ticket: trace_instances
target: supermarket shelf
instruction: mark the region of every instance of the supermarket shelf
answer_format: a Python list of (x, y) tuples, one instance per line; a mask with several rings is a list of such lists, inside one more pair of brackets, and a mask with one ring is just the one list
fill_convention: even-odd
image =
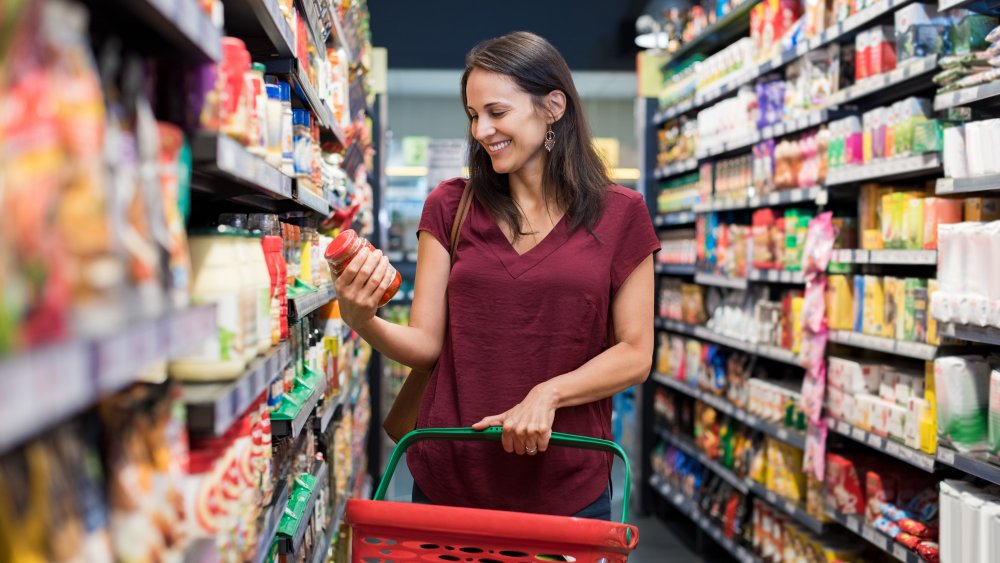
[(663, 264), (657, 263), (655, 266), (655, 272), (658, 274), (672, 275), (687, 276), (695, 275), (695, 264)]
[(330, 215), (330, 208), (329, 204), (323, 196), (319, 195), (308, 189), (300, 188), (296, 181), (295, 200), (303, 206), (319, 213), (324, 217)]
[(734, 289), (739, 289), (743, 290), (747, 289), (748, 281), (746, 278), (735, 278), (716, 274), (700, 273), (695, 273), (695, 283), (705, 285)]
[(803, 131), (827, 122), (836, 117), (840, 113), (824, 109), (814, 111), (807, 115), (773, 125), (767, 126), (757, 132), (738, 138), (726, 141), (710, 147), (698, 149), (696, 156), (699, 160), (749, 148), (753, 145), (761, 141)]
[(964, 325), (953, 323), (939, 323), (939, 335), (975, 342), (993, 345), (1000, 346), (1000, 329), (993, 327), (980, 327), (972, 325)]
[(205, 341), (216, 328), (215, 306), (201, 306), (170, 313), (158, 318), (132, 323), (111, 335), (91, 340), (80, 340), (48, 345), (0, 361), (0, 381), (5, 389), (0, 398), (0, 453), (87, 408), (103, 396), (117, 391), (134, 381), (139, 370), (159, 360), (172, 358)]
[(795, 447), (801, 449), (805, 449), (805, 433), (771, 423), (743, 410), (724, 399), (678, 380), (655, 372), (653, 376), (654, 381), (706, 403), (723, 413), (734, 418), (745, 425)]
[(308, 522), (315, 509), (315, 505), (321, 489), (325, 487), (329, 472), (325, 461), (319, 461), (314, 464), (311, 474), (317, 478), (310, 497), (302, 514), (298, 515), (299, 524), (294, 536), (280, 538), (279, 543), (279, 553), (284, 554), (296, 554), (302, 546), (306, 531), (309, 527)]
[(1000, 190), (1000, 174), (995, 174), (964, 178), (941, 178), (937, 180), (935, 193), (938, 195), (948, 195)]
[(657, 436), (664, 441), (672, 444), (680, 450), (697, 459), (707, 468), (732, 486), (741, 493), (746, 494), (749, 492), (747, 481), (739, 477), (729, 469), (712, 459), (700, 450), (688, 439), (675, 436), (662, 429), (657, 429)]
[(669, 120), (689, 112), (698, 106), (695, 103), (694, 98), (672, 105), (663, 111), (655, 114), (653, 118), (654, 125), (660, 125)]
[(336, 526), (334, 521), (331, 520), (328, 524), (322, 535), (313, 546), (313, 550), (309, 560), (313, 563), (323, 563), (326, 561), (334, 536), (339, 531), (339, 526)]
[(654, 174), (654, 178), (658, 180), (695, 171), (698, 167), (698, 163), (697, 159), (693, 158), (677, 162), (655, 169)]
[(926, 343), (902, 341), (889, 338), (870, 335), (851, 331), (839, 330), (830, 330), (829, 335), (829, 341), (835, 343), (923, 360), (932, 360), (937, 356), (938, 347)]
[(694, 211), (678, 211), (674, 212), (670, 212), (657, 215), (654, 218), (654, 223), (656, 227), (664, 226), (668, 226), (692, 224), (695, 223), (697, 216)]
[(825, 205), (828, 201), (828, 194), (825, 188), (818, 186), (806, 188), (800, 188), (776, 191), (766, 195), (731, 199), (712, 200), (698, 204), (693, 208), (698, 213), (740, 209), (753, 209), (783, 205), (787, 205), (809, 201), (814, 202), (818, 205)]
[(984, 458), (975, 456), (972, 454), (963, 454), (945, 446), (939, 444), (936, 453), (936, 460), (941, 463), (995, 484), (1000, 485), (1000, 465), (995, 464), (985, 460)]
[(762, 485), (756, 482), (750, 481), (749, 484), (751, 490), (755, 495), (764, 500), (769, 504), (785, 513), (802, 526), (817, 534), (822, 534), (826, 527), (825, 523), (807, 513), (806, 508), (767, 489)]
[[(280, 57), (295, 57), (295, 51), (294, 32), (280, 11), (277, 0), (224, 0), (226, 29), (227, 34), (243, 38), (248, 38), (266, 37), (268, 45), (267, 52), (276, 52)], [(169, 2), (172, 0), (158, 0), (162, 2)]]
[(322, 434), (326, 432), (332, 420), (339, 418), (345, 407), (353, 404), (356, 400), (362, 386), (359, 379), (355, 379), (339, 392), (335, 400), (330, 402), (322, 407), (317, 406), (317, 415), (315, 419), (314, 428), (318, 433)]
[(270, 386), (275, 380), (281, 376), (290, 359), (290, 343), (286, 341), (274, 347), (265, 355), (252, 360), (246, 370), (238, 379), (230, 382), (185, 382), (182, 386), (182, 396), (187, 409), (188, 431), (195, 435), (216, 437), (222, 436), (232, 425)]
[(300, 320), (328, 303), (335, 298), (335, 293), (332, 285), (327, 285), (319, 288), (315, 291), (293, 298), (288, 298), (289, 308), (289, 318), (296, 320)]
[(294, 58), (265, 61), (267, 73), (288, 76), (293, 84), (296, 96), (292, 104), (298, 104), (300, 100), (305, 107), (311, 110), (314, 116), (314, 120), (321, 128), (332, 132), (342, 146), (347, 146), (347, 140), (345, 135), (334, 120), (333, 113), (329, 106), (320, 99), (314, 87), (309, 80), (301, 64)]
[(849, 249), (835, 249), (830, 260), (834, 263), (857, 264), (913, 265), (937, 265), (937, 250), (871, 250)]
[(264, 515), (263, 519), (266, 524), (263, 528), (265, 531), (261, 536), (257, 545), (257, 554), (254, 560), (257, 563), (265, 563), (270, 550), (271, 546), (275, 539), (281, 519), (287, 506), (289, 494), (288, 485), (286, 480), (277, 480), (272, 497), (271, 505), (264, 510)]
[(995, 99), (1000, 95), (1000, 81), (995, 81), (989, 83), (942, 94), (935, 96), (934, 101), (934, 111), (940, 111), (955, 107), (984, 102), (988, 102), (993, 103), (999, 101)]
[(337, 43), (344, 47), (344, 52), (345, 52), (348, 65), (354, 62), (354, 48), (349, 40), (349, 38), (344, 29), (343, 24), (339, 16), (335, 10), (331, 17), (334, 25), (331, 34), (335, 39)]
[(935, 152), (883, 160), (861, 165), (849, 166), (831, 169), (827, 174), (826, 185), (828, 186), (861, 182), (871, 180), (878, 180), (897, 179), (922, 175), (940, 171), (942, 166), (940, 153)]
[(220, 177), (249, 187), (260, 193), (276, 199), (293, 199), (292, 180), (261, 158), (251, 153), (237, 141), (224, 135), (216, 134), (196, 134), (192, 142), (192, 156), (196, 173), (204, 173), (214, 177)]
[(300, 8), (299, 14), (305, 22), (305, 25), (312, 40), (313, 45), (318, 53), (325, 53), (326, 49), (326, 35), (323, 28), (320, 24), (321, 20), (317, 10), (317, 3), (313, 0), (296, 0), (295, 4)]
[(298, 437), (304, 428), (307, 421), (314, 413), (316, 406), (324, 395), (327, 383), (325, 378), (321, 377), (318, 380), (315, 388), (309, 397), (300, 408), (294, 419), (289, 421), (285, 420), (280, 420), (272, 418), (272, 435), (275, 437), (284, 437), (290, 435), (293, 439)]
[(654, 321), (655, 328), (669, 330), (676, 333), (685, 334), (691, 336), (695, 336), (698, 325), (689, 324), (671, 319), (656, 317)]
[(734, 8), (727, 14), (719, 18), (716, 22), (704, 29), (702, 33), (680, 47), (665, 64), (663, 68), (668, 68), (677, 63), (683, 62), (685, 58), (691, 55), (708, 51), (724, 45), (745, 34), (749, 28), (749, 13), (758, 0), (745, 0), (742, 4)]
[(993, 0), (938, 0), (939, 11), (943, 11), (947, 9), (960, 8), (966, 9), (980, 13), (990, 15), (996, 15), (1000, 14), (1000, 6)]
[(754, 269), (749, 272), (748, 280), (756, 282), (763, 282), (793, 284), (804, 284), (805, 282), (803, 271), (796, 271), (769, 269)]
[(670, 319), (655, 318), (655, 328), (687, 335), (742, 351), (762, 357), (792, 365), (801, 366), (797, 353), (777, 346), (765, 344), (756, 344), (717, 333), (704, 326), (693, 325)]
[(847, 515), (836, 512), (828, 508), (825, 512), (829, 518), (867, 541), (882, 551), (893, 556), (897, 560), (903, 563), (925, 563), (921, 557), (901, 544), (895, 542), (893, 538), (863, 523), (863, 519), (855, 515)]
[(900, 460), (927, 472), (933, 473), (935, 469), (935, 460), (933, 456), (924, 453), (913, 449), (887, 438), (882, 437), (875, 434), (853, 426), (846, 421), (827, 418), (828, 429), (856, 441), (866, 445), (882, 453)]
[(849, 87), (834, 94), (830, 99), (830, 105), (840, 105), (852, 102), (873, 95), (896, 89), (904, 83), (912, 79), (920, 78), (937, 70), (937, 55), (930, 55), (909, 60), (890, 72), (864, 79)]
[(691, 519), (705, 532), (709, 535), (724, 549), (740, 563), (754, 563), (759, 561), (752, 553), (729, 538), (725, 537), (721, 529), (717, 526), (698, 509), (696, 502), (679, 491), (675, 489), (658, 475), (651, 475), (649, 482), (650, 486), (659, 493), (662, 497), (670, 502), (683, 514)]
[(134, 14), (161, 35), (164, 40), (175, 50), (195, 57), (206, 62), (210, 61), (215, 62), (221, 58), (221, 32), (212, 22), (211, 18), (202, 10), (197, 0), (117, 0), (117, 4)]

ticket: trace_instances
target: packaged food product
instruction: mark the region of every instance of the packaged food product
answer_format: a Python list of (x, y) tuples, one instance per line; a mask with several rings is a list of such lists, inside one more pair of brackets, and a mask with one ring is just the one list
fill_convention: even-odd
[[(329, 245), (325, 252), (325, 257), (334, 275), (339, 277), (362, 248), (367, 248), (368, 252), (374, 252), (374, 247), (365, 238), (361, 237), (352, 229), (347, 229), (338, 235)], [(402, 281), (401, 274), (393, 268), (388, 274), (394, 278), (379, 302), (379, 307), (383, 306), (388, 303), (398, 290)]]

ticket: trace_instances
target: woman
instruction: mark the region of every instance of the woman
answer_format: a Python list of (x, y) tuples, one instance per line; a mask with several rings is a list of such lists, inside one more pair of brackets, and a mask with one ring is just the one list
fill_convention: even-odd
[(381, 353), (404, 364), (434, 370), (422, 403), (416, 427), (503, 426), (501, 446), (494, 442), (422, 442), (409, 449), (408, 464), (415, 480), (414, 500), (418, 502), (610, 519), (610, 454), (547, 446), (552, 430), (610, 439), (611, 395), (644, 381), (651, 367), (653, 344), (653, 254), (660, 246), (641, 195), (612, 183), (594, 148), (569, 68), (554, 47), (538, 35), (521, 32), (482, 42), (469, 53), (462, 81), (462, 99), (470, 121), (469, 166), (473, 202), (459, 237), (454, 266), (449, 257), (449, 234), (466, 181), (458, 178), (443, 183), (428, 195), (420, 222), (415, 293), (408, 327), (394, 325), (375, 316), (377, 300), (389, 283), (387, 260), (378, 251), (352, 263), (336, 283), (343, 319)]

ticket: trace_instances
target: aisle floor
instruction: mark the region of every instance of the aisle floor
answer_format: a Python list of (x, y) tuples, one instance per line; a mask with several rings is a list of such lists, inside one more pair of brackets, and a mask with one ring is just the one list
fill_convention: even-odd
[[(668, 511), (660, 515), (644, 515), (630, 516), (629, 521), (638, 527), (640, 540), (638, 546), (629, 559), (629, 563), (691, 563), (706, 562), (716, 563), (733, 560), (730, 556), (706, 536), (700, 550), (697, 544), (700, 531), (691, 520), (674, 511)], [(409, 501), (412, 484), (412, 477), (407, 470), (405, 461), (401, 461), (385, 497), (390, 500)], [(621, 506), (621, 498), (618, 493), (624, 488), (624, 477), (619, 464), (615, 463), (613, 478), (616, 494), (612, 504), (612, 514), (620, 516)], [(639, 505), (633, 501), (633, 506)]]

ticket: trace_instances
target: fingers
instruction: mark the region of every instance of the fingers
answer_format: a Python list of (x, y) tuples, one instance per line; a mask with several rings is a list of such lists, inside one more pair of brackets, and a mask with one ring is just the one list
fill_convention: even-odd
[(472, 429), (477, 430), (484, 430), (487, 428), (495, 426), (503, 426), (503, 415), (495, 415), (493, 416), (489, 416), (484, 418), (480, 421), (472, 425)]
[(382, 297), (395, 277), (395, 272), (392, 268), (387, 257), (383, 256), (380, 257), (379, 262), (368, 283), (368, 287), (372, 287), (370, 296), (374, 298), (376, 302), (380, 301)]
[(552, 432), (547, 428), (535, 423), (516, 423), (509, 421), (504, 424), (503, 436), (504, 448), (508, 453), (532, 456), (547, 450)]

